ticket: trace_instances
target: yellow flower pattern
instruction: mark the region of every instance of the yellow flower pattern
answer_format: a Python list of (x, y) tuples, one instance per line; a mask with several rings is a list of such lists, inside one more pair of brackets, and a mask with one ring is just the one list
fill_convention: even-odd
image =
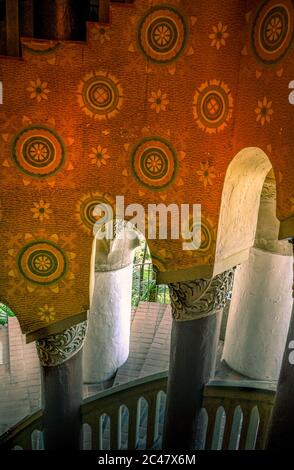
[(167, 93), (162, 93), (161, 89), (156, 92), (151, 92), (151, 96), (148, 100), (152, 109), (156, 111), (157, 115), (160, 111), (165, 111), (169, 102), (167, 98)]
[(102, 165), (106, 165), (108, 159), (110, 159), (110, 157), (107, 152), (108, 152), (107, 148), (102, 148), (102, 146), (100, 145), (96, 148), (92, 147), (92, 151), (89, 156), (92, 164), (96, 164), (98, 167), (99, 169)]
[(39, 203), (34, 203), (34, 207), (30, 209), (33, 214), (33, 218), (36, 219), (37, 219), (41, 222), (42, 222), (47, 219), (48, 221), (49, 217), (49, 216), (52, 212), (52, 210), (50, 208), (50, 204), (48, 203), (46, 203), (42, 200), (41, 199)]
[(54, 320), (56, 315), (54, 307), (51, 307), (46, 304), (44, 306), (39, 308), (38, 316), (39, 316), (41, 321), (46, 321), (44, 322), (49, 323)]
[(258, 101), (258, 106), (255, 110), (256, 115), (257, 113), (256, 121), (261, 123), (262, 127), (266, 122), (270, 123), (273, 113), (274, 112), (272, 108), (272, 101), (269, 101), (266, 96), (263, 99)]
[(228, 26), (227, 25), (223, 25), (220, 21), (217, 26), (213, 26), (212, 28), (213, 32), (209, 34), (209, 38), (213, 41), (211, 41), (211, 46), (216, 48), (218, 51), (221, 47), (226, 45), (226, 40), (229, 36), (229, 34), (227, 31)]
[(209, 166), (209, 165), (208, 161), (204, 163), (200, 163), (200, 169), (201, 170), (197, 171), (197, 174), (201, 183), (202, 181), (205, 188), (209, 185), (213, 185), (213, 181), (216, 177), (215, 170), (214, 166)]
[(109, 28), (108, 28), (105, 26), (94, 26), (96, 27), (92, 29), (92, 33), (94, 40), (97, 40), (101, 43), (99, 44), (104, 44), (105, 42), (110, 41)]
[(46, 82), (42, 82), (40, 78), (39, 78), (35, 81), (30, 81), (30, 85), (27, 89), (27, 90), (30, 94), (30, 98), (33, 99), (37, 99), (35, 100), (39, 103), (43, 100), (48, 100), (48, 93), (50, 93), (50, 91), (48, 88), (48, 83)]
[(267, 27), (266, 34), (266, 35), (270, 42), (273, 42), (277, 40), (280, 36), (282, 32), (282, 24), (281, 20), (278, 16), (274, 16), (276, 17), (273, 17)]

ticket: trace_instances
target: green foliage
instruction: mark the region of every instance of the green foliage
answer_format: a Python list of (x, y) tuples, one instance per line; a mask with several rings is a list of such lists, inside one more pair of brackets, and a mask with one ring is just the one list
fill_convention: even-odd
[(14, 317), (15, 315), (11, 309), (9, 307), (2, 303), (0, 303), (0, 325), (3, 326), (7, 324), (8, 322), (8, 318), (10, 317)]
[(166, 303), (170, 303), (169, 291), (166, 285), (157, 285), (156, 282), (153, 270), (151, 256), (146, 243), (145, 240), (141, 240), (141, 245), (136, 249), (134, 260), (133, 280), (132, 289), (132, 305), (135, 309), (140, 301)]

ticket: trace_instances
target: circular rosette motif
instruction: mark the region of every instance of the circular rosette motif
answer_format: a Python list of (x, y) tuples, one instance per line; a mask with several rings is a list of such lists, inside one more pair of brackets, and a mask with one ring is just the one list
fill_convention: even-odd
[(233, 100), (231, 92), (228, 86), (219, 80), (211, 80), (202, 84), (196, 91), (193, 102), (193, 112), (195, 121), (200, 129), (208, 133), (216, 133), (224, 130), (232, 116), (233, 106)]
[(21, 172), (28, 176), (35, 178), (46, 178), (55, 175), (63, 166), (66, 156), (65, 147), (62, 140), (55, 132), (48, 128), (42, 127), (29, 127), (21, 130), (14, 139), (12, 145), (12, 157), (15, 164)]
[(187, 26), (185, 20), (179, 12), (170, 6), (159, 6), (149, 10), (139, 23), (137, 34), (137, 40), (139, 47), (145, 56), (152, 61), (159, 64), (166, 64), (170, 63), (178, 58), (185, 48), (187, 36)]
[(98, 71), (98, 72), (87, 74), (80, 83), (78, 89), (78, 101), (80, 106), (86, 114), (99, 120), (104, 120), (109, 119), (115, 116), (121, 108), (123, 103), (123, 91), (118, 79), (116, 79), (113, 75)]
[[(76, 209), (76, 215), (79, 225), (89, 234), (93, 234), (93, 228), (98, 219), (101, 223), (105, 223), (110, 220), (115, 216), (114, 203), (111, 197), (105, 194), (97, 192), (85, 194), (78, 202)], [(100, 212), (96, 210), (99, 205)]]
[(174, 179), (177, 169), (177, 155), (176, 151), (170, 143), (164, 139), (157, 137), (152, 137), (141, 140), (133, 150), (131, 156), (131, 163), (134, 175), (140, 184), (152, 190), (160, 190), (164, 189), (170, 185)]
[(162, 272), (166, 271), (166, 268), (164, 263), (160, 257), (152, 252), (151, 254), (153, 269), (156, 272), (154, 273)]
[(55, 53), (61, 46), (62, 48), (61, 43), (59, 43), (55, 41), (44, 41), (44, 43), (39, 42), (41, 41), (28, 40), (23, 43), (23, 47), (25, 51), (27, 51), (33, 55), (45, 55)]
[(24, 277), (29, 281), (35, 284), (47, 286), (57, 283), (63, 278), (67, 270), (67, 258), (63, 250), (56, 244), (47, 240), (42, 241), (34, 241), (23, 247), (20, 251), (17, 258), (17, 262), (19, 270)]
[[(193, 215), (189, 218), (189, 222), (184, 228), (184, 232), (189, 231), (189, 236), (185, 235), (185, 242), (191, 244), (191, 249), (194, 253), (197, 258), (201, 257), (205, 257), (209, 258), (213, 254), (215, 246), (215, 232), (213, 224), (210, 220), (204, 219), (202, 216), (201, 222), (193, 219)], [(198, 238), (200, 234), (200, 239)], [(198, 245), (200, 241), (200, 246)]]
[(287, 54), (293, 44), (294, 32), (294, 4), (293, 0), (268, 0), (263, 2), (257, 12), (253, 22), (251, 34), (251, 44), (256, 57), (265, 65), (274, 65), (280, 62)]

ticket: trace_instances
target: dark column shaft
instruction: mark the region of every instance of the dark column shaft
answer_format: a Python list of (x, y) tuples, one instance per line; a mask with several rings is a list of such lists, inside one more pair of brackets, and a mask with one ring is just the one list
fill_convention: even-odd
[[(271, 450), (292, 450), (293, 446), (294, 424), (294, 340), (294, 306), (293, 304), (291, 318), (288, 333), (278, 384), (276, 398), (266, 443), (266, 449)], [(293, 245), (293, 254), (294, 252), (294, 238), (290, 241)], [(293, 283), (293, 290), (292, 294), (294, 299), (294, 280)]]
[(221, 314), (215, 314), (208, 317), (189, 321), (173, 321), (171, 343), (171, 351), (167, 398), (163, 449), (179, 449), (188, 450), (193, 448), (195, 443), (197, 419), (201, 408), (203, 390), (204, 386), (208, 381), (214, 368), (216, 352), (218, 342)]
[(7, 55), (15, 56), (19, 56), (19, 9), (18, 0), (6, 0), (6, 43), (7, 41), (6, 50)]
[(82, 400), (82, 351), (79, 352), (62, 364), (55, 366), (42, 366), (43, 405), (44, 409), (44, 437), (46, 450), (79, 450), (81, 447), (81, 420), (80, 411)]
[(100, 0), (99, 3), (99, 21), (103, 23), (105, 23), (109, 22), (110, 3), (110, 0)]
[(89, 6), (89, 2), (85, 0), (34, 0), (34, 32), (35, 37), (46, 39), (77, 40), (86, 40), (86, 23)]
[(33, 16), (33, 0), (21, 0), (19, 5), (20, 7), (20, 35), (23, 36), (33, 37), (34, 33)]

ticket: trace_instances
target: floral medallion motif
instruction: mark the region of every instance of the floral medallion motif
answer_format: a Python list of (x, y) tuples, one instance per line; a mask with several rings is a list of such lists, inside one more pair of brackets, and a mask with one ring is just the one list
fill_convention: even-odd
[[(94, 192), (85, 194), (78, 202), (76, 206), (76, 218), (78, 222), (80, 227), (90, 236), (93, 232), (93, 228), (95, 223), (103, 216), (107, 220), (111, 218), (111, 212), (108, 207), (111, 207), (113, 211), (113, 215), (115, 215), (114, 208), (114, 201), (108, 194), (104, 194), (99, 192)], [(97, 205), (99, 205), (103, 214), (95, 214), (95, 209)]]
[(196, 91), (193, 102), (193, 112), (195, 121), (200, 129), (208, 133), (216, 133), (225, 129), (232, 116), (233, 106), (233, 100), (231, 91), (227, 85), (219, 80), (211, 80), (202, 84)]
[(41, 127), (33, 126), (22, 129), (15, 137), (12, 143), (12, 158), (14, 163), (21, 172), (30, 177), (37, 178), (46, 178), (55, 175), (62, 167), (65, 161), (66, 155), (65, 147), (63, 142), (56, 132), (46, 127)]
[(148, 59), (158, 64), (166, 64), (170, 63), (178, 58), (185, 48), (187, 36), (187, 27), (186, 22), (182, 15), (175, 9), (169, 6), (159, 5), (149, 10), (139, 23), (137, 33), (137, 39), (138, 47)]
[(19, 289), (19, 293), (24, 293), (25, 289), (29, 292), (34, 292), (37, 288), (39, 294), (45, 293), (51, 291), (55, 293), (59, 292), (60, 288), (70, 284), (75, 277), (74, 271), (77, 266), (72, 265), (76, 254), (69, 249), (72, 244), (72, 240), (68, 241), (56, 235), (49, 236), (45, 231), (41, 230), (34, 235), (30, 234), (19, 234), (13, 238), (9, 244), (8, 257), (4, 264), (8, 269), (8, 275), (13, 285), (11, 290)]
[(175, 176), (177, 169), (177, 155), (176, 151), (170, 143), (164, 139), (157, 137), (148, 137), (139, 142), (133, 150), (131, 156), (131, 164), (133, 172), (138, 182), (142, 185), (150, 189), (157, 190), (162, 190), (171, 184)]
[[(189, 225), (188, 229), (191, 236), (191, 239), (187, 238), (185, 241), (194, 245), (194, 249), (191, 254), (195, 257), (205, 259), (205, 261), (209, 262), (209, 260), (213, 254), (215, 247), (215, 241), (216, 237), (215, 232), (215, 228), (213, 222), (208, 218), (204, 218), (202, 215), (201, 224), (199, 224), (193, 220), (192, 215), (189, 220)], [(196, 237), (196, 236), (200, 227), (200, 246), (194, 244), (194, 242), (197, 242)]]
[(113, 75), (100, 71), (87, 74), (79, 84), (77, 96), (78, 96), (78, 102), (80, 106), (87, 115), (96, 119), (101, 120), (111, 119), (113, 117), (118, 113), (122, 106), (123, 102), (123, 91), (118, 79), (116, 79)]
[(63, 278), (67, 270), (68, 263), (65, 252), (56, 244), (48, 240), (42, 241), (33, 241), (23, 247), (18, 254), (17, 261), (18, 268), (22, 275), (29, 281), (36, 284), (49, 285), (56, 283)]
[(265, 0), (257, 10), (252, 26), (251, 35), (251, 45), (255, 55), (264, 65), (273, 66), (282, 61), (293, 45), (294, 35), (294, 4), (293, 0)]

